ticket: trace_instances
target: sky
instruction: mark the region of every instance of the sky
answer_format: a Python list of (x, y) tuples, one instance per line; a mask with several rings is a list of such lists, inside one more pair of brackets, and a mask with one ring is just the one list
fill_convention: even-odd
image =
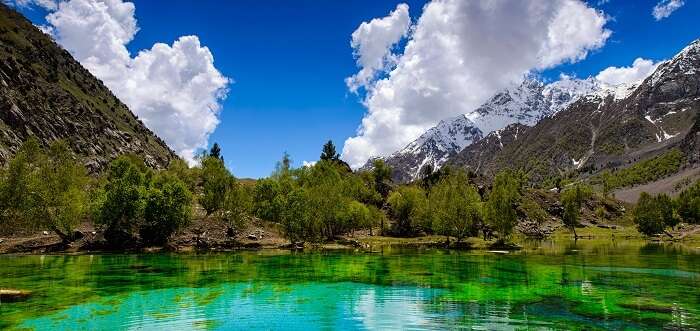
[(470, 111), (491, 95), (531, 74), (549, 82), (568, 77), (596, 77), (611, 84), (638, 80), (700, 36), (700, 0), (637, 0), (473, 1), (445, 0), (421, 1), (395, 1), (239, 0), (235, 1), (103, 0), (2, 0), (8, 2), (54, 38), (104, 83), (179, 154), (190, 161), (198, 151), (218, 141), (227, 165), (236, 177), (267, 177), (285, 151), (290, 154), (296, 166), (317, 160), (324, 142), (332, 139), (345, 160), (358, 167), (370, 156), (386, 155), (404, 146), (440, 120)]

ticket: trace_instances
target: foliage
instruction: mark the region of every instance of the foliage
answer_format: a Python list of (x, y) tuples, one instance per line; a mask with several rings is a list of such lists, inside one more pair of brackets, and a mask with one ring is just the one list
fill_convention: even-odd
[(328, 140), (324, 145), (320, 156), (320, 160), (331, 161), (336, 161), (340, 160), (340, 156), (336, 151), (335, 145), (333, 144), (332, 140)]
[(700, 179), (693, 184), (693, 185), (682, 191), (676, 201), (678, 214), (685, 222), (698, 224), (700, 221)]
[(430, 214), (432, 218), (432, 229), (439, 234), (447, 236), (449, 241), (450, 236), (454, 237), (460, 242), (465, 236), (476, 234), (478, 230), (478, 225), (481, 219), (481, 198), (477, 191), (469, 181), (466, 174), (462, 171), (458, 171), (448, 177), (441, 179), (431, 190), (429, 194), (429, 202)]
[(206, 212), (209, 215), (221, 209), (225, 199), (227, 191), (234, 181), (233, 177), (225, 166), (223, 161), (219, 158), (211, 157), (204, 157), (201, 161), (201, 168), (202, 194), (199, 199), (199, 202)]
[(89, 181), (85, 168), (76, 161), (65, 142), (61, 141), (54, 142), (46, 152), (35, 139), (29, 139), (21, 148), (2, 173), (2, 178), (0, 182), (0, 224), (6, 223), (10, 220), (21, 227), (28, 228), (45, 227), (55, 232), (64, 240), (69, 240), (73, 230), (86, 214), (88, 207), (88, 196), (86, 192)]
[(549, 217), (546, 211), (533, 199), (529, 197), (523, 197), (520, 202), (519, 206), (520, 210), (524, 213), (526, 218), (539, 224), (545, 222)]
[(208, 155), (209, 157), (218, 159), (222, 161), (223, 161), (223, 157), (221, 154), (221, 149), (218, 143), (214, 143), (210, 150), (209, 154)]
[(144, 212), (143, 222), (140, 226), (139, 232), (142, 239), (145, 243), (158, 245), (164, 244), (171, 235), (189, 223), (191, 216), (191, 194), (184, 183), (180, 179), (170, 176), (164, 176), (157, 179), (152, 187), (148, 190)]
[(667, 217), (665, 209), (659, 204), (663, 199), (658, 199), (658, 197), (653, 197), (644, 191), (640, 196), (638, 203), (633, 212), (633, 220), (637, 225), (638, 231), (646, 235), (653, 235), (661, 233), (664, 231), (665, 225), (664, 219)]
[(372, 174), (374, 178), (375, 186), (376, 191), (381, 195), (384, 201), (388, 196), (391, 188), (390, 181), (391, 183), (392, 169), (381, 159), (375, 159), (373, 162)]
[(387, 202), (390, 213), (396, 222), (394, 232), (400, 235), (411, 235), (426, 228), (428, 217), (428, 200), (424, 191), (419, 187), (411, 186), (400, 187), (389, 195)]
[(252, 212), (253, 208), (253, 198), (251, 188), (245, 186), (237, 182), (232, 184), (227, 191), (224, 199), (223, 208), (224, 212), (222, 217), (229, 225), (235, 229), (239, 229), (243, 227), (245, 221)]
[(562, 218), (564, 223), (574, 234), (575, 238), (577, 238), (575, 227), (579, 224), (580, 212), (583, 202), (592, 195), (592, 190), (589, 186), (582, 184), (576, 184), (564, 190), (561, 194), (561, 200), (564, 210)]
[(605, 193), (616, 188), (646, 183), (656, 180), (677, 172), (679, 170), (684, 158), (682, 152), (677, 149), (673, 149), (650, 160), (639, 162), (627, 168), (615, 171), (605, 170), (593, 179), (602, 184)]
[(517, 221), (517, 216), (515, 208), (516, 204), (520, 198), (521, 182), (516, 174), (509, 170), (505, 170), (498, 173), (494, 179), (493, 186), (484, 207), (484, 218), (486, 222), (497, 231), (498, 235), (499, 241), (503, 242), (509, 237)]

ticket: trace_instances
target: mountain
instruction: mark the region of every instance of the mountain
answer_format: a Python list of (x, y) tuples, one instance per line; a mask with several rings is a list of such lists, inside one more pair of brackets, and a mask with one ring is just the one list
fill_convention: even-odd
[[(520, 128), (516, 139), (510, 139), (494, 148), (494, 144), (477, 144), (469, 146), (450, 159), (449, 163), (478, 171), (483, 174), (492, 175), (498, 170), (506, 167), (523, 169), (530, 174), (531, 179), (538, 180), (576, 169), (594, 171), (606, 168), (618, 167), (655, 156), (672, 148), (679, 148), (686, 153), (688, 162), (698, 162), (699, 128), (698, 112), (700, 103), (700, 39), (690, 44), (672, 59), (659, 65), (655, 72), (638, 85), (601, 89), (581, 97), (550, 117), (546, 117), (530, 128)], [(495, 132), (483, 138), (493, 142), (501, 132)]]
[[(464, 115), (440, 121), (438, 125), (428, 130), (417, 139), (409, 144), (401, 150), (383, 159), (392, 169), (392, 179), (396, 182), (408, 182), (415, 179), (424, 166), (429, 165), (436, 169), (443, 165), (450, 157), (482, 137), (482, 132)], [(370, 159), (362, 169), (370, 169), (374, 159)]]
[(0, 163), (5, 163), (28, 137), (36, 137), (43, 146), (57, 139), (64, 139), (76, 155), (84, 160), (90, 171), (99, 171), (113, 158), (122, 153), (134, 153), (143, 157), (148, 165), (155, 167), (165, 167), (173, 159), (177, 157), (160, 138), (156, 137), (123, 103), (116, 98), (102, 82), (93, 76), (68, 53), (21, 15), (0, 2)]
[[(526, 126), (531, 126), (565, 108), (582, 96), (611, 90), (610, 88), (592, 78), (583, 80), (566, 78), (549, 84), (531, 78), (525, 80), (518, 86), (500, 91), (478, 108), (466, 114), (443, 120), (436, 126), (428, 130), (418, 138), (400, 150), (383, 159), (393, 170), (393, 180), (399, 182), (407, 182), (417, 178), (423, 166), (429, 165), (436, 169), (440, 168), (445, 162), (468, 146), (480, 141), (485, 135), (504, 128), (511, 124), (519, 123)], [(362, 168), (370, 168), (371, 160)]]

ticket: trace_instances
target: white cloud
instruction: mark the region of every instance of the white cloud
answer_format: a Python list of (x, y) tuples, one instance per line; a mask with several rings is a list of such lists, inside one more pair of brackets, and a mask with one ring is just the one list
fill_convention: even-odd
[(4, 2), (11, 5), (15, 5), (21, 7), (38, 6), (46, 10), (56, 10), (58, 6), (58, 0), (5, 0)]
[[(396, 56), (396, 65), (390, 68), (384, 77), (367, 83), (367, 95), (363, 101), (367, 110), (356, 136), (346, 139), (342, 157), (354, 167), (361, 166), (369, 157), (386, 155), (402, 147), (442, 119), (471, 111), (496, 91), (521, 80), (530, 72), (554, 67), (565, 62), (574, 62), (585, 58), (588, 52), (603, 46), (611, 32), (605, 28), (607, 16), (577, 0), (535, 1), (481, 1), (434, 0), (425, 6), (421, 16), (412, 28), (403, 52)], [(358, 49), (366, 41), (360, 39)]]
[(316, 161), (307, 161), (305, 159), (302, 163), (302, 167), (312, 167), (318, 162)]
[(685, 4), (684, 0), (662, 0), (654, 6), (652, 13), (653, 17), (658, 21), (668, 17), (675, 11), (680, 8)]
[(152, 130), (182, 157), (193, 163), (196, 150), (207, 147), (209, 135), (215, 130), (219, 122), (218, 116), (221, 109), (221, 101), (226, 97), (229, 80), (215, 68), (213, 56), (209, 49), (201, 44), (198, 36), (183, 36), (171, 44), (157, 43), (150, 49), (143, 50), (134, 56), (125, 48), (139, 30), (135, 16), (135, 4), (118, 0), (71, 0), (66, 2), (60, 2), (56, 10), (48, 15), (46, 19), (55, 39), (92, 73), (99, 78)]
[(631, 67), (609, 67), (601, 71), (596, 77), (596, 79), (606, 84), (614, 86), (616, 85), (634, 83), (642, 80), (651, 75), (661, 62), (654, 62), (651, 60), (640, 58), (636, 58)]
[(396, 60), (396, 55), (391, 52), (393, 47), (407, 34), (410, 24), (409, 7), (405, 4), (400, 4), (387, 16), (380, 19), (374, 19), (369, 22), (363, 22), (352, 34), (351, 46), (357, 59), (357, 63), (360, 68), (358, 73), (346, 79), (346, 83), (348, 87), (352, 92), (356, 92), (359, 87), (368, 85), (374, 78), (376, 73), (395, 64)]

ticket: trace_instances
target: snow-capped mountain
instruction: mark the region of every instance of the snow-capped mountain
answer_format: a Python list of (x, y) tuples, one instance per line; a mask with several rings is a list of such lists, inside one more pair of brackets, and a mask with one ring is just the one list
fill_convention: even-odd
[(610, 86), (594, 81), (598, 87), (542, 120), (533, 126), (512, 126), (487, 134), (478, 142), (467, 147), (448, 160), (448, 164), (469, 169), (483, 175), (492, 176), (505, 167), (521, 169), (534, 181), (544, 180), (563, 173), (577, 170), (590, 173), (623, 167), (675, 150), (683, 153), (684, 166), (694, 167), (700, 163), (700, 73), (700, 39), (685, 48), (673, 58), (658, 65), (654, 72), (642, 81), (626, 85)]
[[(529, 78), (518, 86), (506, 89), (496, 94), (481, 106), (466, 114), (443, 120), (436, 126), (428, 130), (417, 139), (384, 159), (393, 169), (393, 179), (401, 183), (416, 179), (424, 165), (430, 165), (435, 169), (440, 168), (449, 158), (493, 131), (501, 129), (511, 124), (518, 123), (528, 126), (534, 125), (542, 119), (553, 115), (584, 95), (614, 93), (614, 90), (592, 78), (586, 79), (565, 78), (559, 81), (547, 84), (535, 79)], [(370, 167), (372, 162), (368, 162), (363, 168)]]

